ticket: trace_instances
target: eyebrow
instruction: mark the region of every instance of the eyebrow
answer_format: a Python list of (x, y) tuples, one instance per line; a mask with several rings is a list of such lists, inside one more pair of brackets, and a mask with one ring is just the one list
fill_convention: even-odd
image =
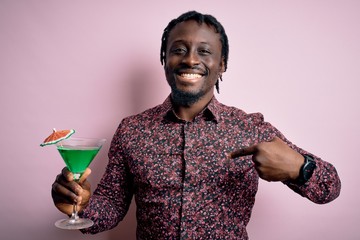
[[(176, 40), (172, 42), (171, 43), (171, 44), (180, 43), (187, 42), (184, 40)], [(202, 41), (202, 42), (199, 43), (201, 44), (208, 45), (212, 45), (208, 42), (206, 42)]]

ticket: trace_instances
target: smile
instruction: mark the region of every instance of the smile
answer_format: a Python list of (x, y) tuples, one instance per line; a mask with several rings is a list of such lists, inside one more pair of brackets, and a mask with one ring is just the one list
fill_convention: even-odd
[(185, 79), (197, 79), (202, 77), (202, 76), (201, 74), (191, 73), (183, 73), (179, 75), (181, 76), (181, 77)]

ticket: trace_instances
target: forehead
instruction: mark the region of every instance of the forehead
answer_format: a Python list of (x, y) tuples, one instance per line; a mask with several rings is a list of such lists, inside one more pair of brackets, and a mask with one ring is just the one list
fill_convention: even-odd
[(184, 22), (178, 23), (171, 31), (169, 35), (168, 41), (168, 45), (171, 45), (172, 43), (180, 41), (196, 43), (197, 42), (206, 43), (212, 45), (220, 45), (221, 48), (220, 34), (216, 32), (215, 28), (205, 23), (199, 23), (194, 20), (189, 20)]

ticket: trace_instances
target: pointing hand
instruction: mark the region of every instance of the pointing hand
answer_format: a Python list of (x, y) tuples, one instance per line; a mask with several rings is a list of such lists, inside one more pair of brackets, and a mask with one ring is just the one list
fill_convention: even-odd
[(247, 156), (252, 155), (252, 159), (255, 165), (255, 168), (262, 179), (269, 181), (277, 181), (294, 180), (298, 177), (300, 168), (304, 162), (304, 157), (299, 153), (290, 148), (284, 141), (277, 137), (274, 137), (270, 142), (264, 142), (237, 150), (228, 154), (228, 157), (231, 159), (243, 156)]

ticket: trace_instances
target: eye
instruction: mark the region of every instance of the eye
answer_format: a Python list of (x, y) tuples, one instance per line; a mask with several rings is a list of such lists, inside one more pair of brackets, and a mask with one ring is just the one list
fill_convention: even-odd
[(186, 53), (187, 49), (186, 51), (186, 48), (182, 47), (175, 47), (171, 49), (170, 48), (170, 52), (174, 54), (181, 54)]
[(208, 49), (199, 49), (198, 53), (199, 51), (199, 54), (204, 55), (210, 55), (211, 53), (212, 52)]

